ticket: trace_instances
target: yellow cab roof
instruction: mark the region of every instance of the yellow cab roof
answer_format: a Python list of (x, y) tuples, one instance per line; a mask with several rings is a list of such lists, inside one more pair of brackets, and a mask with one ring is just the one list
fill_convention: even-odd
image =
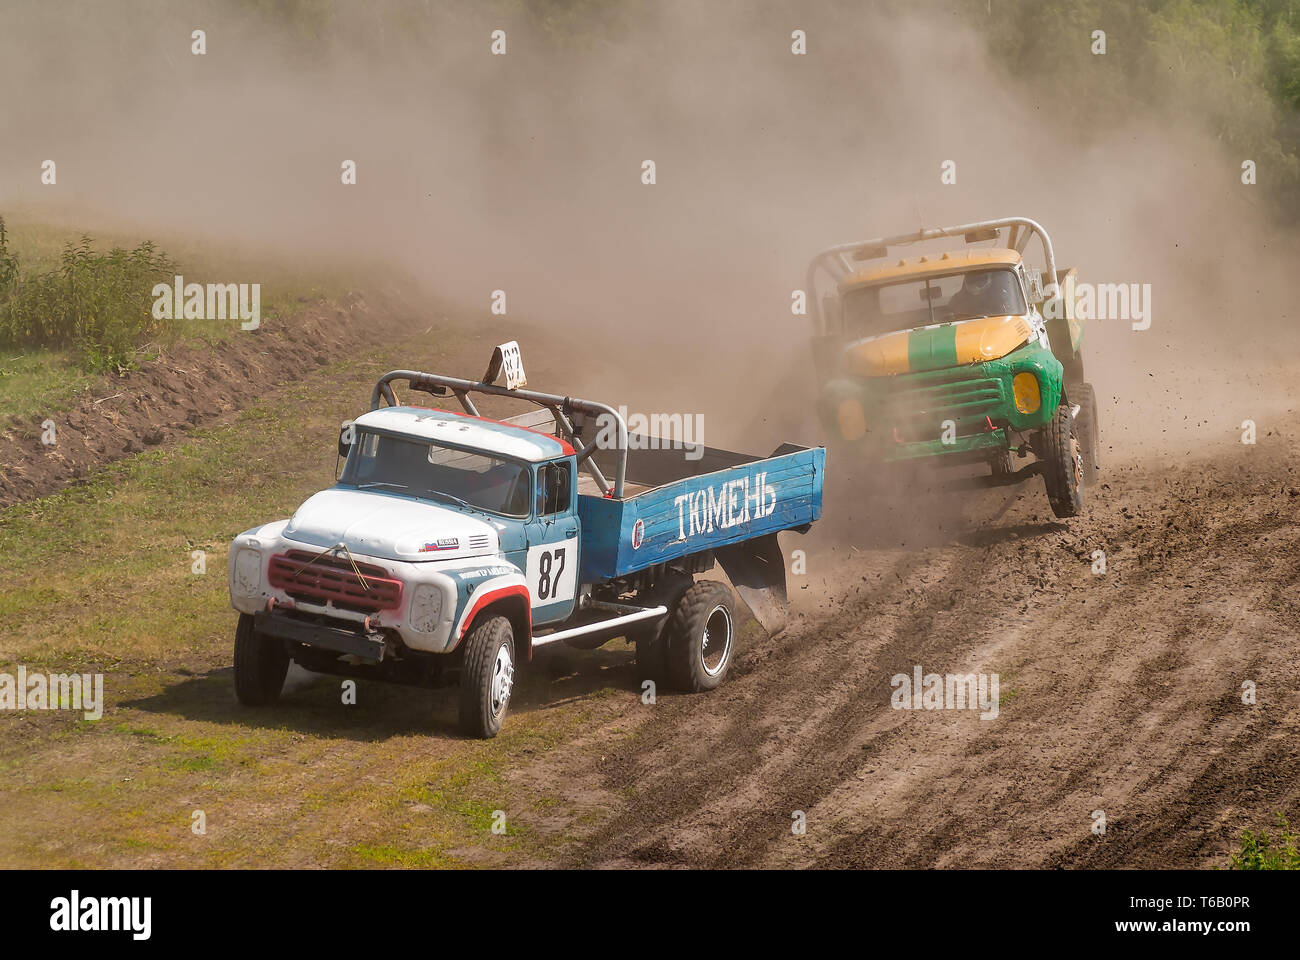
[(847, 289), (879, 284), (892, 281), (952, 272), (980, 266), (998, 265), (1013, 266), (1021, 262), (1021, 254), (1015, 250), (1004, 248), (992, 248), (922, 256), (915, 259), (900, 259), (860, 271), (845, 278), (839, 285), (841, 292)]

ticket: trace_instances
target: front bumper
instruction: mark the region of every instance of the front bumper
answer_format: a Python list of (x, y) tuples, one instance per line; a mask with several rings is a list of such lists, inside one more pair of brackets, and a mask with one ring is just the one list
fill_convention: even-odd
[(346, 628), (302, 621), (270, 611), (259, 611), (254, 614), (254, 628), (260, 633), (281, 639), (299, 643), (345, 655), (355, 656), (362, 662), (375, 664), (383, 661), (386, 645), (383, 633), (379, 631), (351, 630)]
[[(379, 654), (372, 642), (385, 631), (395, 631), (407, 648), (441, 654), (454, 649), (453, 622), (459, 607), (457, 571), (480, 566), (492, 560), (483, 557), (413, 563), (353, 554), (356, 562), (383, 568), (389, 577), (402, 581), (401, 603), (394, 608), (364, 613), (324, 598), (295, 595), (270, 583), (269, 569), (272, 557), (303, 548), (304, 544), (282, 537), (285, 521), (244, 532), (232, 541), (227, 569), (231, 604), (237, 610), (261, 619), (270, 634), (366, 658)], [(419, 629), (412, 619), (418, 591), (427, 599), (431, 588), (442, 602), (434, 623), (430, 614), (422, 623), (433, 629)], [(369, 638), (355, 650), (350, 638)], [(289, 611), (305, 616), (301, 619), (283, 615)], [(349, 645), (345, 650), (331, 644)]]
[(942, 456), (960, 460), (980, 461), (988, 459), (994, 454), (1008, 449), (1009, 443), (1006, 429), (998, 428), (992, 431), (956, 437), (951, 443), (940, 440), (930, 440), (899, 443), (885, 448), (883, 459), (888, 462), (910, 460)]
[[(986, 459), (1010, 446), (1012, 433), (1028, 434), (1049, 423), (1061, 400), (1063, 368), (1050, 351), (1033, 342), (998, 360), (916, 373), (873, 378), (841, 378), (825, 385), (819, 408), (828, 431), (878, 459), (888, 461), (938, 457), (973, 460)], [(1016, 374), (1032, 373), (1039, 383), (1040, 407), (1029, 414), (1017, 409), (1012, 386)]]

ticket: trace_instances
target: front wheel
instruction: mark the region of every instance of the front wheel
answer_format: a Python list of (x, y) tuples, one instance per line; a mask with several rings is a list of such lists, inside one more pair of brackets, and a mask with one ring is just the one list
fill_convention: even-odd
[(1091, 486), (1097, 481), (1099, 468), (1099, 425), (1098, 408), (1095, 391), (1090, 383), (1082, 383), (1070, 389), (1070, 399), (1079, 404), (1080, 412), (1076, 419), (1075, 430), (1079, 443), (1083, 470), (1083, 481), (1086, 486)]
[(684, 593), (670, 617), (667, 633), (667, 664), (672, 685), (683, 692), (699, 692), (716, 688), (725, 678), (733, 658), (736, 636), (734, 599), (729, 587), (717, 581), (698, 581)]
[(465, 640), (460, 683), (459, 721), (462, 732), (468, 736), (485, 739), (495, 737), (499, 733), (508, 708), (514, 682), (514, 662), (513, 633), (510, 621), (501, 615), (483, 620), (475, 625)]
[(1042, 469), (1047, 493), (1054, 515), (1059, 518), (1072, 518), (1082, 513), (1083, 462), (1079, 441), (1075, 433), (1075, 422), (1069, 407), (1062, 404), (1049, 424), (1040, 431), (1037, 452), (1041, 451)]
[(247, 614), (240, 614), (235, 637), (234, 656), (235, 689), (238, 700), (247, 706), (262, 706), (274, 703), (282, 690), (290, 659), (281, 640), (258, 632), (254, 628), (254, 616)]
[(999, 452), (996, 456), (989, 461), (992, 476), (998, 480), (1004, 480), (1009, 477), (1014, 471), (1012, 460), (1012, 455), (1010, 450), (1004, 450)]

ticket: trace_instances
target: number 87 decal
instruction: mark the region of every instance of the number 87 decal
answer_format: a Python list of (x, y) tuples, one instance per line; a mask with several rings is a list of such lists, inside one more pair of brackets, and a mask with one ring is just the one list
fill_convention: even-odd
[(566, 601), (574, 598), (576, 585), (570, 554), (573, 547), (572, 543), (539, 545), (528, 550), (526, 576), (534, 606)]

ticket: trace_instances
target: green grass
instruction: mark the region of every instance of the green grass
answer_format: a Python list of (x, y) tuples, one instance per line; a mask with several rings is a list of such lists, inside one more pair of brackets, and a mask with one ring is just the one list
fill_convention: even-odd
[[(209, 631), (225, 613), (225, 550), (232, 536), (258, 521), (287, 515), (310, 493), (332, 482), (335, 451), (326, 440), (348, 411), (355, 411), (362, 386), (380, 368), (347, 361), (332, 370), (341, 379), (357, 378), (328, 412), (311, 395), (313, 387), (299, 386), (277, 401), (245, 411), (233, 423), (197, 432), (176, 448), (155, 450), (109, 466), (87, 482), (40, 501), (18, 505), (0, 514), (0, 569), (8, 579), (0, 604), (9, 631), (45, 624), (27, 635), (49, 639), (25, 646), (24, 655), (39, 656), (56, 648), (92, 654), (131, 649), (141, 638)], [(191, 573), (191, 550), (207, 551), (207, 573), (201, 576)], [(154, 599), (142, 609), (118, 602), (148, 591)], [(63, 628), (75, 622), (80, 640), (63, 634)], [(21, 575), (24, 569), (43, 569), (40, 580)]]
[(38, 420), (64, 412), (72, 407), (76, 398), (88, 392), (100, 379), (97, 375), (78, 367), (67, 352), (43, 348), (0, 350), (0, 410), (15, 420)]
[(1271, 838), (1264, 830), (1256, 834), (1249, 830), (1243, 831), (1240, 851), (1230, 855), (1230, 869), (1249, 870), (1300, 870), (1300, 851), (1297, 847), (1297, 837), (1291, 830), (1285, 816), (1279, 811), (1277, 817), (1278, 833)]
[(357, 844), (350, 848), (350, 853), (364, 865), (382, 867), (392, 867), (424, 869), (447, 869), (466, 866), (463, 860), (447, 855), (442, 849), (403, 849), (390, 844), (373, 845), (369, 844)]
[[(548, 860), (561, 839), (529, 826), (535, 816), (555, 817), (557, 811), (534, 801), (505, 774), (523, 757), (543, 755), (582, 728), (599, 695), (554, 709), (514, 712), (500, 737), (486, 743), (454, 737), (454, 696), (362, 682), (358, 706), (342, 707), (335, 679), (319, 679), (290, 693), (272, 711), (245, 710), (234, 703), (230, 666), (234, 613), (229, 609), (225, 573), (227, 544), (243, 528), (291, 514), (303, 498), (333, 482), (337, 424), (363, 409), (376, 376), (393, 367), (448, 369), (481, 356), (481, 343), (448, 330), (336, 363), (176, 445), (132, 456), (53, 496), (0, 510), (0, 669), (103, 671), (107, 704), (102, 722), (88, 723), (64, 714), (0, 718), (0, 866), (397, 866), (450, 867)], [(190, 814), (204, 809), (209, 832), (201, 838), (190, 834)], [(207, 550), (207, 574), (191, 573), (193, 549)], [(491, 833), (497, 809), (506, 811), (506, 834)], [(465, 357), (451, 361), (430, 345)]]

